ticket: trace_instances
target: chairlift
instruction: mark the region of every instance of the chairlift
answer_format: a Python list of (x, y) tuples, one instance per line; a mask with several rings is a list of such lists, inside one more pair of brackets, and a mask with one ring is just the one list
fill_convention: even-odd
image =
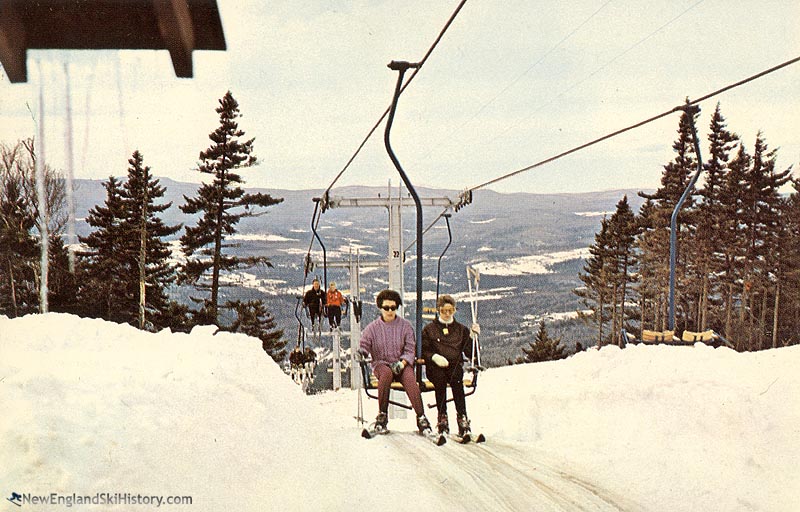
[[(398, 78), (384, 134), (385, 146), (388, 154), (415, 203), (416, 209), (416, 256), (415, 260), (416, 270), (416, 306), (415, 310), (416, 322), (416, 379), (421, 392), (429, 392), (435, 389), (432, 383), (428, 380), (423, 378), (422, 371), (425, 361), (422, 357), (422, 323), (423, 315), (422, 292), (422, 253), (423, 227), (421, 200), (392, 149), (390, 135), (405, 71), (419, 65), (406, 62), (392, 61), (389, 65), (390, 69), (398, 71)], [(473, 333), (473, 356), (469, 366), (464, 367), (465, 375), (470, 374), (470, 378), (464, 378), (463, 383), (465, 390), (465, 396), (473, 395), (477, 388), (478, 373), (482, 368), (479, 364), (475, 364), (478, 343), (477, 338)], [(377, 390), (378, 380), (372, 373), (367, 360), (361, 357), (360, 362), (364, 389), (367, 397), (378, 400), (377, 393), (370, 393)], [(448, 215), (445, 215), (450, 240), (444, 250), (439, 257), (439, 263), (437, 267), (437, 301), (438, 297), (441, 259), (452, 241)], [(390, 396), (389, 403), (403, 409), (412, 410), (411, 405), (392, 400)], [(404, 388), (401, 382), (392, 382), (389, 389), (402, 391)], [(471, 292), (473, 320), (475, 322), (477, 311), (475, 302)], [(436, 406), (429, 404), (429, 408)]]
[(687, 116), (693, 137), (695, 151), (697, 158), (697, 169), (674, 207), (670, 220), (670, 245), (668, 326), (667, 330), (659, 331), (642, 329), (639, 338), (623, 329), (621, 330), (623, 344), (631, 343), (636, 344), (664, 344), (676, 346), (692, 346), (698, 341), (714, 347), (725, 346), (733, 349), (733, 344), (715, 331), (710, 329), (699, 332), (684, 330), (680, 337), (675, 334), (675, 303), (676, 283), (678, 215), (680, 210), (694, 188), (703, 170), (703, 165), (699, 140), (696, 129), (693, 116), (700, 108), (692, 105), (687, 98), (686, 104), (683, 109)]

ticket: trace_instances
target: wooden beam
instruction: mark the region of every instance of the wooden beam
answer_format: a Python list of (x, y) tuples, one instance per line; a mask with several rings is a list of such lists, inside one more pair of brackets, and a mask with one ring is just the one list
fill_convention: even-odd
[(26, 31), (15, 6), (9, 2), (0, 2), (0, 62), (12, 83), (21, 83), (27, 81), (26, 51)]
[(193, 75), (192, 54), (195, 44), (194, 30), (189, 6), (187, 0), (152, 0), (158, 24), (159, 31), (166, 46), (171, 56), (176, 76), (190, 79)]

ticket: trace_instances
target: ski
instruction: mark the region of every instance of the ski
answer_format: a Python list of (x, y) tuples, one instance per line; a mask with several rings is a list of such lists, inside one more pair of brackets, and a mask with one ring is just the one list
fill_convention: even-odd
[(361, 436), (366, 439), (371, 439), (378, 436), (383, 435), (387, 435), (390, 431), (386, 429), (380, 429), (380, 430), (364, 428), (361, 433)]
[(455, 441), (460, 444), (468, 444), (471, 440), (471, 434), (468, 433), (463, 436), (459, 436), (458, 434), (450, 434), (451, 439)]
[(483, 443), (487, 440), (483, 433), (476, 436), (469, 433), (463, 436), (459, 436), (458, 434), (451, 434), (450, 437), (455, 441), (460, 444), (469, 444), (470, 442), (477, 443)]
[(447, 440), (444, 434), (435, 433), (430, 430), (426, 430), (428, 431), (418, 433), (438, 446), (441, 446), (445, 444)]

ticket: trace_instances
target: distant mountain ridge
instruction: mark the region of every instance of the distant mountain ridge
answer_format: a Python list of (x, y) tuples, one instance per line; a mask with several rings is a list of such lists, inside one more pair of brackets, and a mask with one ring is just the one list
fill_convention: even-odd
[[(593, 243), (604, 213), (610, 215), (625, 194), (635, 212), (644, 200), (633, 189), (571, 194), (500, 193), (489, 190), (474, 191), (472, 203), (463, 207), (451, 217), (452, 242), (441, 262), (440, 292), (454, 294), (465, 299), (467, 287), (465, 265), (483, 268), (515, 268), (516, 272), (487, 273), (481, 277), (480, 317), (484, 354), (487, 364), (501, 364), (518, 356), (535, 331), (531, 319), (568, 313), (584, 308), (572, 291), (581, 284), (578, 278), (586, 248)], [(322, 269), (323, 251), (317, 239), (312, 246), (311, 222), (316, 199), (325, 189), (293, 190), (254, 188), (247, 191), (267, 193), (284, 201), (266, 209), (266, 215), (242, 220), (238, 227), (240, 235), (230, 240), (231, 250), (241, 255), (267, 256), (273, 264), (233, 277), (222, 293), (228, 298), (264, 298), (291, 345), (298, 332), (297, 314), (305, 322), (304, 311), (297, 308), (297, 296), (313, 276), (337, 281), (342, 289), (348, 288), (349, 277), (343, 268)], [(372, 259), (385, 257), (388, 250), (387, 229), (388, 215), (384, 208), (332, 208), (322, 215), (317, 228), (329, 263), (344, 259), (351, 247), (357, 246)], [(425, 234), (423, 267), (425, 296), (435, 296), (437, 260), (449, 241), (443, 221)], [(196, 220), (178, 210), (185, 196), (192, 197), (200, 185), (159, 178), (166, 191), (162, 202), (173, 202), (162, 218), (170, 224), (194, 225)], [(85, 218), (90, 208), (105, 202), (105, 191), (100, 180), (76, 180), (76, 210), (78, 218)], [(375, 312), (370, 298), (387, 284), (385, 272), (364, 272), (361, 279), (367, 321)], [(351, 198), (387, 197), (388, 188), (348, 186), (333, 189), (330, 195)], [(406, 248), (415, 239), (413, 207), (403, 210), (403, 235)], [(419, 188), (420, 197), (458, 197), (460, 191)], [(316, 266), (311, 276), (303, 276), (303, 262), (310, 245)], [(423, 208), (423, 222), (426, 226), (441, 212), (442, 208)], [(414, 293), (413, 269), (409, 264), (405, 271), (406, 294)], [(468, 322), (469, 307), (459, 309), (459, 320)], [(90, 226), (79, 221), (78, 234), (87, 235)], [(415, 250), (412, 246), (406, 254), (408, 262), (414, 260)], [(186, 288), (178, 293), (184, 298), (192, 294)]]

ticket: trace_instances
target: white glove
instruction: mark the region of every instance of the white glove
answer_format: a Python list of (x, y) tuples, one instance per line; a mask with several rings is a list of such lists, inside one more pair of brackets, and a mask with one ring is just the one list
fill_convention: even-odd
[(431, 358), (432, 360), (437, 366), (442, 367), (447, 367), (449, 366), (449, 362), (446, 358), (441, 355), (437, 353), (438, 354), (434, 354)]
[(480, 335), (480, 325), (477, 323), (473, 323), (471, 327), (471, 332), (475, 333), (476, 335)]

